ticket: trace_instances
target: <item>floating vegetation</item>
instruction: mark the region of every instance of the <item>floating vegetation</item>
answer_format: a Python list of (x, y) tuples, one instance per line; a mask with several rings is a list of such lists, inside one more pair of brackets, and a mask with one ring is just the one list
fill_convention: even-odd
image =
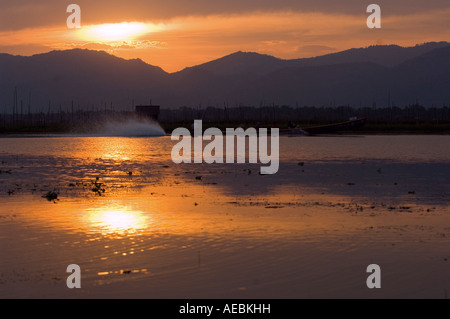
[(56, 202), (54, 201), (58, 200), (58, 193), (57, 193), (54, 191), (49, 191), (44, 195), (41, 197), (48, 199), (46, 200), (51, 201)]
[(96, 177), (96, 180), (93, 182), (92, 183), (94, 186), (91, 190), (96, 193), (96, 194), (100, 196), (105, 192), (105, 188), (102, 187), (103, 185), (104, 184), (99, 182), (99, 177)]

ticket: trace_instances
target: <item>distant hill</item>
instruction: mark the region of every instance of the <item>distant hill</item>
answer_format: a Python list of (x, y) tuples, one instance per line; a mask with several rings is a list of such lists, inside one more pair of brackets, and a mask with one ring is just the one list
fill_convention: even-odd
[(266, 74), (281, 68), (287, 66), (286, 61), (267, 55), (260, 54), (252, 52), (245, 52), (239, 51), (223, 57), (200, 65), (185, 69), (177, 73), (180, 74), (191, 73), (195, 70), (201, 70), (216, 75), (220, 75), (251, 74), (257, 75)]
[(116, 109), (131, 108), (132, 104), (153, 102), (165, 107), (208, 105), (238, 104), (253, 105), (283, 104), (290, 105), (322, 105), (385, 106), (390, 102), (400, 106), (418, 102), (426, 106), (450, 104), (450, 43), (440, 42), (405, 48), (393, 45), (353, 49), (314, 58), (286, 60), (251, 52), (237, 52), (213, 61), (170, 74), (158, 67), (150, 65), (138, 59), (127, 61), (104, 52), (77, 49), (65, 51), (54, 51), (29, 57), (0, 54), (0, 112), (8, 112), (12, 109), (14, 89), (18, 89), (19, 101), (27, 111), (30, 97), (32, 111), (47, 112), (50, 104), (50, 110), (68, 109), (72, 103), (85, 109), (110, 107), (111, 102)]
[(378, 64), (383, 66), (392, 67), (406, 61), (417, 57), (439, 48), (448, 47), (450, 43), (446, 42), (432, 42), (412, 47), (402, 47), (395, 45), (383, 45), (371, 46), (367, 48), (356, 48), (313, 58), (291, 60), (291, 64), (297, 64), (297, 66), (321, 66), (325, 65), (349, 63), (368, 62)]
[(0, 55), (0, 104), (3, 111), (6, 105), (11, 106), (13, 101), (13, 91), (16, 86), (24, 105), (28, 106), (30, 93), (32, 108), (46, 112), (50, 101), (54, 109), (61, 104), (65, 107), (71, 105), (72, 99), (77, 104), (88, 107), (107, 103), (109, 109), (111, 101), (117, 107), (131, 104), (133, 98), (148, 103), (148, 98), (154, 94), (162, 92), (168, 86), (168, 74), (160, 68), (147, 64), (140, 60), (125, 60), (106, 53), (106, 52), (76, 49), (65, 51), (54, 51), (29, 57)]

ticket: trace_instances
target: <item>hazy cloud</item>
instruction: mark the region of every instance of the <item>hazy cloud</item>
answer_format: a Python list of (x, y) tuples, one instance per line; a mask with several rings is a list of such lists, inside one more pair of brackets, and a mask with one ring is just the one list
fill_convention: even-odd
[(45, 45), (35, 44), (20, 44), (18, 45), (0, 45), (0, 52), (15, 55), (24, 55), (28, 56), (41, 53), (45, 53), (50, 51), (54, 49), (53, 48)]
[[(177, 17), (192, 16), (201, 16), (222, 14), (227, 15), (254, 12), (275, 12), (282, 11), (331, 13), (336, 14), (365, 15), (365, 10), (369, 2), (362, 2), (358, 0), (344, 0), (340, 1), (332, 0), (280, 0), (276, 1), (270, 0), (182, 0), (130, 0), (126, 1), (118, 0), (77, 0), (72, 2), (79, 4), (82, 10), (82, 23), (93, 24), (103, 22), (142, 21), (166, 21)], [(0, 30), (11, 30), (41, 26), (58, 26), (65, 25), (68, 14), (65, 9), (69, 3), (58, 0), (0, 0)], [(384, 16), (418, 13), (440, 9), (450, 8), (450, 2), (446, 0), (425, 1), (421, 0), (377, 0), (376, 4), (380, 5)]]
[(298, 48), (298, 52), (303, 56), (311, 55), (315, 56), (323, 54), (331, 53), (332, 52), (337, 51), (337, 49), (329, 46), (323, 45), (303, 45), (305, 46), (301, 46)]

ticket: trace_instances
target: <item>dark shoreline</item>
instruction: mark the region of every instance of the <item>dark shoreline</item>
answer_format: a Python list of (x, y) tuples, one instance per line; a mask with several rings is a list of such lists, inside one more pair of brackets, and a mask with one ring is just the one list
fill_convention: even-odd
[[(387, 135), (391, 134), (396, 135), (400, 134), (413, 135), (446, 135), (450, 134), (450, 123), (441, 123), (437, 124), (433, 123), (374, 123), (369, 121), (362, 127), (349, 130), (343, 130), (332, 134), (335, 135), (345, 135), (349, 134), (360, 135), (378, 135), (380, 134)], [(52, 125), (41, 126), (37, 125), (33, 126), (27, 125), (4, 126), (0, 127), (0, 136), (18, 135), (61, 134), (88, 134), (93, 131), (96, 125), (77, 125), (56, 124)], [(286, 129), (288, 124), (284, 122), (267, 123), (253, 122), (248, 121), (244, 123), (234, 122), (228, 122), (212, 123), (203, 121), (203, 129), (214, 127), (224, 130), (229, 127), (235, 128), (243, 124), (247, 127), (277, 127), (281, 129)], [(192, 123), (183, 122), (177, 123), (159, 123), (168, 135), (175, 129), (179, 127), (191, 128)], [(331, 124), (324, 122), (306, 123), (298, 122), (295, 124), (302, 128), (308, 128), (316, 125)]]

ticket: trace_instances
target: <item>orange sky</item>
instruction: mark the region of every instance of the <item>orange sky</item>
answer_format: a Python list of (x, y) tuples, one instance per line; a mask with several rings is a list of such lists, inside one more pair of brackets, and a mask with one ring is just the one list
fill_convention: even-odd
[(378, 1), (382, 9), (382, 29), (368, 29), (366, 25), (367, 14), (365, 10), (368, 4), (361, 5), (361, 1), (349, 0), (340, 2), (341, 6), (336, 5), (336, 1), (326, 0), (320, 2), (305, 0), (284, 0), (276, 4), (260, 0), (225, 1), (213, 0), (194, 0), (189, 2), (178, 0), (154, 1), (129, 0), (126, 7), (123, 2), (111, 1), (78, 1), (82, 11), (82, 29), (67, 29), (66, 20), (69, 15), (66, 11), (67, 5), (55, 0), (35, 1), (18, 0), (11, 2), (0, 0), (2, 7), (0, 14), (0, 52), (25, 55), (78, 47), (102, 50), (124, 58), (140, 58), (150, 64), (159, 66), (170, 73), (186, 67), (206, 62), (240, 50), (263, 53), (286, 59), (316, 56), (356, 47), (363, 47), (375, 44), (396, 44), (407, 46), (433, 41), (450, 41), (450, 2), (437, 0), (427, 2), (411, 0), (398, 0), (395, 5), (386, 1)]

